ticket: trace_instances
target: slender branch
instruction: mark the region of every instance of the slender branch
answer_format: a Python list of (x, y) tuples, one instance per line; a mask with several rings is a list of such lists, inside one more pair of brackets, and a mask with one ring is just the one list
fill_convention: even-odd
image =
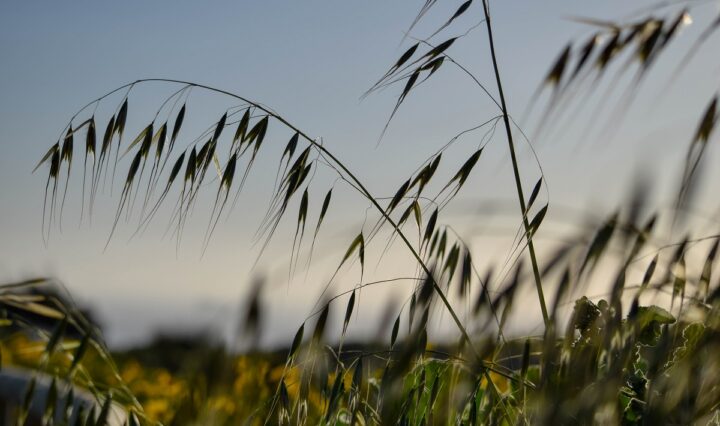
[[(182, 80), (161, 78), (149, 78), (147, 79), (140, 79), (115, 89), (111, 94), (126, 87), (130, 87), (140, 83), (149, 82), (160, 82), (181, 84), (206, 90), (231, 97), (252, 105), (264, 112), (298, 134), (316, 149), (339, 167), (357, 187), (363, 196), (368, 199), (377, 210), (394, 229), (407, 247), (422, 269), (432, 282), (435, 291), (449, 312), (460, 332), (464, 341), (471, 347), (478, 360), (484, 363), (477, 349), (472, 343), (469, 334), (438, 283), (432, 273), (419, 254), (397, 224), (382, 207), (369, 191), (355, 175), (339, 160), (321, 144), (317, 142), (271, 109), (263, 105), (231, 92), (210, 86)], [(95, 101), (99, 101), (102, 97)]]
[(483, 8), (485, 16), (485, 21), (493, 66), (502, 110), (503, 120), (505, 126), (515, 181), (522, 218), (526, 236), (528, 249), (530, 257), (539, 301), (543, 317), (546, 327), (550, 324), (537, 260), (532, 239), (530, 225), (527, 216), (526, 205), (523, 193), (521, 178), (514, 145), (511, 126), (496, 56), (488, 0), (483, 0)]

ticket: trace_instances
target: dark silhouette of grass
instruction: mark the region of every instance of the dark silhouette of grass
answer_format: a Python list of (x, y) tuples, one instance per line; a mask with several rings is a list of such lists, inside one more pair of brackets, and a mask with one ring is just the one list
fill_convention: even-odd
[[(719, 236), (703, 235), (662, 244), (657, 227), (659, 212), (644, 213), (643, 190), (595, 228), (560, 249), (541, 266), (533, 241), (542, 231), (551, 208), (543, 172), (527, 195), (515, 144), (530, 141), (509, 112), (498, 61), (489, 0), (467, 0), (426, 39), (417, 39), (365, 94), (394, 85), (402, 88), (379, 139), (416, 88), (450, 65), (461, 69), (498, 106), (498, 115), (478, 127), (461, 132), (418, 167), (386, 198), (375, 196), (332, 150), (267, 106), (234, 93), (197, 83), (170, 79), (142, 79), (120, 87), (90, 103), (71, 118), (62, 140), (53, 145), (37, 166), (49, 164), (42, 232), (47, 240), (54, 221), (59, 225), (70, 180), (74, 133), (85, 132), (84, 170), (91, 155), (89, 216), (101, 176), (109, 175), (111, 147), (116, 144), (115, 166), (129, 163), (108, 245), (123, 213), (127, 219), (140, 210), (137, 231), (147, 228), (181, 177), (170, 225), (179, 244), (188, 219), (206, 187), (216, 185), (203, 245), (204, 252), (224, 211), (233, 209), (270, 127), (289, 132), (289, 141), (278, 162), (272, 201), (258, 231), (262, 253), (283, 219), (296, 220), (289, 270), (292, 276), (302, 246), (311, 204), (323, 200), (312, 233), (311, 252), (332, 203), (331, 191), (318, 197), (312, 177), (319, 166), (327, 166), (374, 210), (375, 219), (359, 229), (347, 247), (341, 249), (335, 273), (324, 288), (330, 287), (339, 271), (353, 262), (360, 265), (359, 283), (350, 291), (327, 299), (323, 291), (310, 316), (299, 326), (265, 402), (222, 418), (212, 417), (202, 404), (183, 405), (176, 423), (203, 422), (265, 424), (685, 424), (720, 422), (720, 287), (712, 282)], [(538, 135), (564, 128), (566, 115), (584, 109), (604, 78), (613, 78), (609, 91), (617, 88), (620, 76), (632, 76), (610, 119), (616, 129), (644, 79), (688, 22), (690, 11), (704, 7), (703, 2), (662, 3), (630, 22), (584, 21), (596, 27), (590, 37), (567, 45), (555, 60), (527, 109), (533, 112), (545, 91), (551, 94), (540, 113)], [(505, 132), (521, 218), (512, 252), (497, 274), (481, 274), (471, 249), (443, 218), (443, 208), (464, 189), (474, 168), (482, 167), (485, 138), (460, 165), (440, 164), (443, 151), (466, 133), (489, 126), (492, 133), (501, 121)], [(394, 239), (398, 239), (416, 262), (414, 291), (400, 310), (391, 314), (383, 347), (374, 342), (352, 347), (343, 344), (362, 288), (408, 277), (365, 282), (366, 252), (377, 249), (383, 257)], [(172, 153), (187, 113), (185, 102), (178, 111), (168, 141), (169, 125), (157, 121), (161, 110), (173, 113), (190, 87), (239, 101), (179, 152)], [(433, 40), (459, 25), (459, 17), (476, 12), (486, 30), (498, 99), (449, 52), (464, 39), (464, 35)], [(717, 96), (713, 96), (691, 140), (671, 220), (686, 206), (697, 183), (696, 175), (717, 121)], [(121, 147), (131, 92), (153, 82), (177, 88), (127, 147)], [(510, 314), (517, 306), (518, 290), (529, 281), (534, 285), (543, 322), (541, 335), (510, 338), (503, 332)], [(74, 123), (91, 106), (125, 90), (122, 103), (108, 122), (96, 160), (96, 116)], [(428, 339), (427, 323), (440, 309), (452, 318), (460, 341), (436, 349)], [(611, 290), (600, 298), (576, 297), (595, 279), (600, 264), (614, 277)], [(256, 338), (262, 332), (260, 286), (249, 303), (243, 332)], [(46, 358), (52, 358), (72, 316), (60, 316), (56, 331), (47, 337)], [(344, 312), (340, 342), (330, 343), (325, 337), (332, 310)], [(119, 380), (132, 419), (149, 420)], [(640, 297), (649, 293), (670, 295), (670, 306), (643, 305)], [(693, 58), (718, 26), (715, 20), (698, 38), (687, 59)], [(426, 1), (409, 28), (434, 11), (435, 1)], [(402, 229), (412, 216), (417, 226), (418, 242)], [(702, 262), (701, 277), (687, 276), (687, 263)], [(437, 183), (439, 167), (456, 170), (449, 181)], [(472, 302), (472, 316), (460, 318), (458, 304)], [(382, 250), (376, 238), (382, 228), (392, 234)], [(574, 305), (568, 322), (563, 322), (561, 312), (566, 305)], [(713, 243), (706, 255), (697, 253), (701, 242)], [(639, 267), (645, 270), (641, 283), (631, 282)], [(214, 381), (218, 393), (229, 392), (226, 383)], [(95, 345), (109, 364), (113, 362), (100, 343)], [(161, 178), (168, 160), (173, 164), (166, 180)], [(530, 274), (524, 271), (522, 258), (527, 252)], [(92, 379), (82, 383), (102, 395)], [(606, 95), (597, 108), (604, 109), (612, 97)], [(224, 129), (238, 124), (232, 138)], [(99, 336), (88, 333), (88, 342), (99, 342)], [(58, 184), (65, 170), (61, 200)], [(211, 376), (200, 371), (197, 380)]]

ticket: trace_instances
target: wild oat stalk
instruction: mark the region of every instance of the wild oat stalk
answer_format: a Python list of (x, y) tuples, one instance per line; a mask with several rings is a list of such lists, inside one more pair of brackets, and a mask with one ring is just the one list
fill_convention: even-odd
[[(100, 178), (127, 156), (129, 163), (108, 244), (121, 218), (141, 211), (136, 233), (148, 227), (175, 185), (179, 193), (167, 227), (179, 241), (201, 193), (211, 182), (217, 185), (203, 242), (205, 250), (222, 215), (233, 209), (271, 126), (278, 123), (292, 134), (279, 159), (271, 202), (257, 234), (265, 249), (294, 200), (299, 200), (289, 268), (291, 276), (300, 256), (310, 205), (315, 200), (310, 189), (316, 168), (326, 166), (364, 198), (378, 214), (377, 219), (354, 235), (334, 273), (347, 263), (359, 261), (360, 281), (349, 291), (324, 300), (324, 293), (298, 330), (267, 403), (254, 408), (250, 418), (267, 423), (343, 423), (424, 424), (535, 423), (539, 424), (600, 423), (654, 424), (664, 420), (687, 423), (720, 418), (717, 365), (720, 290), (711, 284), (719, 239), (714, 234), (662, 244), (655, 228), (659, 213), (641, 220), (642, 190), (629, 209), (619, 209), (587, 234), (560, 248), (541, 269), (533, 242), (548, 213), (548, 203), (531, 216), (545, 179), (541, 177), (525, 200), (513, 129), (527, 139), (508, 110), (495, 45), (489, 0), (481, 1), (498, 99), (448, 51), (474, 29), (436, 43), (430, 40), (446, 31), (471, 9), (473, 0), (466, 0), (426, 39), (417, 39), (365, 94), (393, 85), (403, 86), (380, 136), (413, 92), (450, 63), (469, 77), (499, 108), (501, 114), (455, 136), (401, 183), (390, 198), (376, 198), (326, 145), (308, 135), (267, 106), (227, 91), (197, 83), (171, 79), (141, 79), (109, 92), (76, 113), (38, 165), (49, 164), (42, 229), (46, 241), (53, 223), (60, 225), (72, 167), (74, 133), (85, 132), (82, 215), (84, 211), (88, 155), (92, 157), (87, 214), (91, 216)], [(601, 77), (616, 69), (616, 79), (635, 66), (635, 75), (613, 115), (621, 115), (635, 97), (643, 78), (689, 20), (688, 11), (671, 9), (674, 13), (617, 23), (587, 21), (601, 28), (577, 44), (571, 43), (559, 54), (532, 103), (547, 86), (551, 91), (537, 134), (559, 127), (584, 106), (583, 91), (592, 92)], [(495, 277), (491, 270), (481, 277), (469, 246), (450, 225), (442, 223), (441, 212), (468, 181), (501, 119), (505, 130), (522, 221), (511, 252)], [(415, 287), (399, 314), (392, 313), (389, 348), (353, 350), (344, 341), (362, 287), (408, 281)], [(417, 264), (416, 276), (365, 282), (366, 252), (386, 225), (391, 231), (385, 251), (398, 236)], [(194, 88), (228, 97), (241, 103), (227, 110), (184, 148), (173, 154), (186, 114), (187, 93)], [(526, 277), (520, 257), (526, 246), (544, 323), (543, 335), (514, 339), (503, 332)], [(121, 148), (131, 90), (150, 82), (179, 85), (131, 142)], [(718, 119), (715, 96), (705, 111), (689, 149), (677, 199), (677, 208), (687, 203), (697, 171)], [(464, 135), (481, 130), (487, 133), (437, 194), (428, 194), (446, 148)], [(615, 272), (612, 289), (600, 299), (584, 297), (576, 301), (566, 328), (561, 329), (561, 311), (571, 295), (589, 284), (598, 263)], [(448, 348), (428, 348), (428, 322), (437, 303), (449, 313), (462, 338)], [(99, 150), (96, 146), (96, 116), (76, 124), (83, 111), (119, 92), (125, 92), (119, 107), (108, 121)], [(343, 295), (348, 298), (338, 347), (323, 344), (331, 307)], [(706, 240), (712, 242), (698, 279), (687, 275), (691, 250)], [(470, 316), (462, 320), (447, 296), (454, 285), (459, 299), (468, 302), (475, 282), (477, 289)], [(643, 306), (639, 297), (651, 292), (671, 296), (671, 312), (655, 305)], [(311, 254), (332, 199), (333, 188), (325, 194), (312, 236)], [(546, 307), (543, 283), (557, 275), (559, 280), (551, 308)], [(250, 329), (257, 328), (259, 294), (256, 290), (248, 314)], [(434, 8), (436, 0), (426, 0), (410, 27), (410, 31)], [(419, 241), (414, 245), (401, 227), (414, 219)], [(643, 260), (647, 265), (640, 283), (626, 282)], [(700, 36), (695, 46), (701, 46), (719, 26), (719, 18)], [(60, 339), (50, 335), (47, 353), (52, 354)], [(159, 121), (160, 113), (175, 114), (174, 123)], [(313, 317), (315, 321), (311, 339), (303, 336)], [(172, 165), (165, 182), (160, 180), (168, 162)], [(628, 311), (623, 304), (629, 295), (633, 298)], [(231, 125), (237, 130), (229, 137), (225, 129)], [(115, 142), (115, 162), (109, 159)], [(64, 172), (65, 187), (58, 186)]]

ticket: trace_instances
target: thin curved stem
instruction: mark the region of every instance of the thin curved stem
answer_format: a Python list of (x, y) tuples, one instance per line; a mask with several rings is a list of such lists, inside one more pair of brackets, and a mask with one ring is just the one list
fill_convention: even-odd
[(368, 199), (377, 210), (393, 228), (400, 237), (420, 266), (423, 271), (432, 282), (434, 290), (449, 312), (460, 332), (464, 341), (471, 347), (474, 353), (481, 362), (480, 355), (473, 344), (467, 331), (432, 273), (419, 254), (397, 224), (382, 207), (357, 177), (336, 157), (321, 144), (317, 142), (271, 109), (234, 93), (221, 89), (197, 83), (182, 80), (161, 78), (149, 78), (147, 79), (139, 79), (113, 90), (110, 94), (114, 93), (126, 87), (130, 87), (140, 83), (149, 82), (160, 82), (180, 84), (198, 88), (225, 95), (253, 105), (295, 132), (336, 165), (357, 187), (363, 196)]

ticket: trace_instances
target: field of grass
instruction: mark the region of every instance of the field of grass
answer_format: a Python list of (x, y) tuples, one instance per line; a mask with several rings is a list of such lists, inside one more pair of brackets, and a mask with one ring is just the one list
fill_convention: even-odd
[[(114, 175), (124, 179), (115, 192), (117, 207), (107, 243), (111, 243), (118, 224), (135, 217), (138, 231), (157, 225), (167, 203), (171, 207), (168, 228), (178, 243), (193, 211), (209, 211), (202, 251), (210, 242), (222, 215), (232, 210), (259, 152), (285, 135), (270, 206), (258, 232), (262, 252), (272, 238), (288, 242), (290, 274), (296, 273), (302, 246), (312, 252), (339, 190), (349, 190), (370, 208), (361, 229), (339, 251), (329, 288), (341, 270), (357, 272), (359, 283), (347, 292), (320, 299), (285, 348), (274, 351), (235, 351), (208, 339), (162, 336), (144, 348), (113, 353), (105, 344), (100, 329), (46, 278), (0, 286), (2, 368), (23, 368), (31, 378), (16, 406), (18, 425), (28, 418), (47, 424), (103, 424), (113, 416), (113, 404), (127, 415), (126, 424), (331, 424), (335, 425), (526, 424), (720, 424), (720, 284), (714, 271), (720, 236), (705, 227), (684, 229), (684, 212), (695, 200), (700, 170), (718, 118), (717, 95), (709, 95), (693, 134), (687, 136), (687, 157), (678, 159), (683, 168), (670, 211), (645, 203), (642, 184), (634, 198), (578, 237), (543, 255), (534, 243), (551, 208), (544, 173), (528, 181), (517, 151), (530, 142), (507, 105), (488, 0), (467, 0), (427, 39), (408, 38), (409, 47), (366, 94), (393, 87), (400, 93), (384, 130), (420, 85), (433, 83), (433, 76), (448, 67), (460, 68), (499, 110), (475, 129), (464, 130), (395, 186), (391, 197), (377, 197), (330, 147), (261, 102), (199, 83), (169, 79), (144, 79), (116, 88), (77, 112), (35, 168), (48, 170), (42, 229), (47, 238), (61, 219), (69, 185), (82, 191), (82, 214), (91, 215), (97, 194)], [(541, 117), (538, 134), (563, 126), (567, 111), (584, 108), (584, 98), (606, 96), (619, 117), (633, 100), (640, 85), (696, 14), (709, 12), (705, 2), (679, 1), (660, 4), (627, 21), (589, 23), (592, 32), (560, 49), (529, 109)], [(475, 191), (468, 182), (473, 170), (483, 166), (483, 151), (490, 142), (506, 144), (519, 212), (513, 249), (506, 263), (481, 272), (479, 258), (442, 213), (460, 191)], [(345, 341), (363, 289), (409, 276), (416, 284), (404, 304), (393, 311), (380, 340)], [(202, 91), (236, 103), (199, 135), (183, 134), (189, 91)], [(495, 81), (486, 87), (450, 52), (472, 30), (485, 33)], [(386, 256), (386, 236), (415, 262), (405, 275), (381, 281), (367, 281), (366, 255)], [(151, 84), (166, 85), (174, 90), (142, 128), (125, 128), (133, 94)], [(507, 334), (509, 317), (523, 308), (518, 294), (528, 286), (543, 317), (536, 335)], [(240, 332), (247, 341), (256, 342), (262, 332), (261, 286), (247, 305)], [(681, 54), (684, 63), (706, 53), (706, 42), (720, 26), (720, 18), (698, 31), (687, 31), (693, 48)], [(458, 164), (448, 164), (442, 153), (467, 132), (480, 134), (469, 155)], [(456, 327), (448, 342), (428, 338), (429, 324), (442, 315)], [(629, 82), (618, 102), (592, 82), (604, 77)], [(319, 187), (313, 178), (320, 167), (348, 186)], [(426, 0), (407, 32), (435, 11), (435, 0)], [(72, 405), (71, 389), (85, 389), (96, 403)], [(610, 276), (611, 288), (598, 298), (585, 290)], [(111, 117), (94, 116), (99, 103), (116, 101), (121, 96)], [(473, 12), (482, 20), (471, 29), (457, 27), (458, 19)], [(277, 235), (281, 223), (290, 222), (292, 235)], [(70, 180), (73, 165), (82, 168), (82, 179)], [(329, 338), (329, 328), (341, 329), (339, 339)]]

